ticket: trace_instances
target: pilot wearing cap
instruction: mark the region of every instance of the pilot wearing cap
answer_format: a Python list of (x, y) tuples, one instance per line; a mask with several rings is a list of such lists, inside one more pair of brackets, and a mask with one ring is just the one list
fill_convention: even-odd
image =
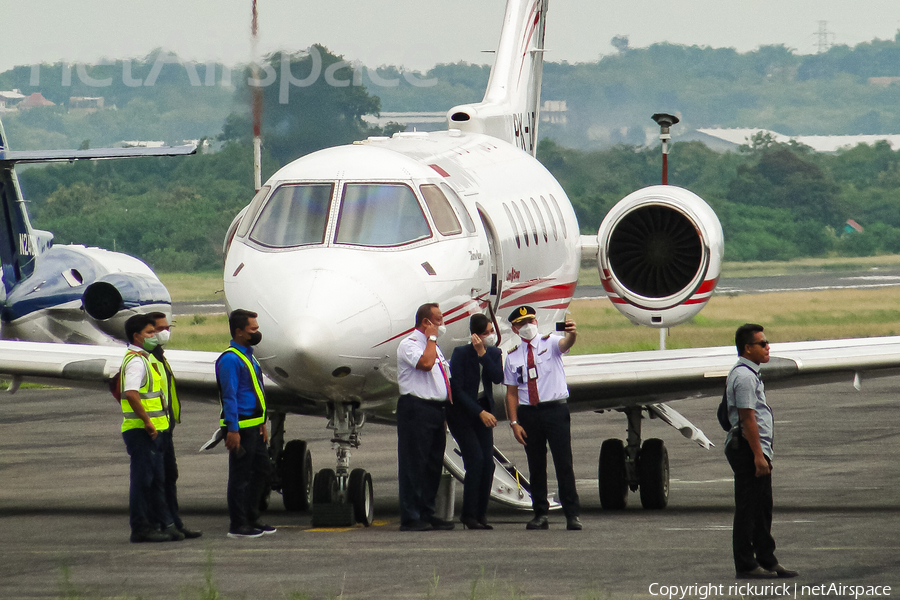
[(515, 438), (525, 449), (529, 470), (534, 518), (526, 524), (526, 529), (549, 529), (549, 504), (547, 496), (547, 448), (548, 444), (553, 457), (559, 489), (559, 498), (565, 514), (568, 530), (581, 530), (579, 499), (576, 489), (571, 446), (570, 416), (567, 404), (568, 394), (562, 357), (574, 345), (576, 338), (576, 324), (570, 320), (565, 321), (564, 335), (554, 333), (540, 336), (536, 312), (531, 306), (519, 306), (508, 317), (514, 332), (523, 342), (509, 352), (504, 371), (504, 383), (507, 387), (507, 411)]

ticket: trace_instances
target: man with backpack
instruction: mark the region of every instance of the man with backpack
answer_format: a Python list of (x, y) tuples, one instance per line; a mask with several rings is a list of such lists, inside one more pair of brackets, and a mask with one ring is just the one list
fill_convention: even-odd
[(772, 477), (774, 422), (772, 409), (767, 405), (763, 382), (759, 376), (760, 363), (769, 362), (769, 344), (765, 337), (763, 327), (755, 324), (745, 324), (738, 328), (735, 335), (735, 343), (739, 356), (738, 361), (729, 373), (726, 384), (725, 399), (730, 428), (725, 445), (725, 453), (734, 474), (735, 510), (733, 526), (733, 553), (737, 579), (762, 579), (795, 577), (799, 574), (780, 565), (774, 554), (776, 545), (771, 533), (773, 508)]

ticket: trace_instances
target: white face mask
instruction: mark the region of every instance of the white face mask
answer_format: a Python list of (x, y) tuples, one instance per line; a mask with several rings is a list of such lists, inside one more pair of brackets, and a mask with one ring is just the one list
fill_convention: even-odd
[(518, 332), (519, 337), (525, 341), (529, 341), (535, 338), (539, 333), (537, 325), (533, 323), (529, 323), (521, 327)]
[(493, 333), (488, 335), (481, 337), (481, 339), (485, 347), (491, 347), (495, 346), (497, 341), (497, 337), (495, 333)]
[(445, 334), (447, 330), (446, 326), (442, 325), (438, 325), (438, 332), (436, 336), (441, 337)]
[(159, 345), (165, 345), (169, 341), (170, 337), (170, 330), (162, 330), (158, 332), (157, 331), (156, 335)]

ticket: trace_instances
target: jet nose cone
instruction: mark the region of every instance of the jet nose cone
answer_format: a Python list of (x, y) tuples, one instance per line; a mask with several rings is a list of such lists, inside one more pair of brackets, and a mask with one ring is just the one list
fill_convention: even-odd
[(360, 394), (366, 378), (385, 357), (373, 347), (391, 336), (391, 323), (388, 312), (381, 298), (365, 285), (349, 276), (334, 271), (316, 270), (281, 284), (282, 294), (264, 302), (268, 315), (278, 315), (278, 321), (266, 319), (264, 337), (266, 357), (260, 356), (281, 384), (313, 397), (330, 397)]

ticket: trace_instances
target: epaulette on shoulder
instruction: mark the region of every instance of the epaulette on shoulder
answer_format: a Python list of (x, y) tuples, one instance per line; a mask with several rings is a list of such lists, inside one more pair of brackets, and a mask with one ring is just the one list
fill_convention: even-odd
[(508, 354), (512, 354), (513, 353), (517, 350), (518, 350), (519, 346), (518, 344), (508, 351)]
[(552, 334), (549, 333), (543, 336), (542, 335), (542, 340), (548, 340), (551, 336)]

